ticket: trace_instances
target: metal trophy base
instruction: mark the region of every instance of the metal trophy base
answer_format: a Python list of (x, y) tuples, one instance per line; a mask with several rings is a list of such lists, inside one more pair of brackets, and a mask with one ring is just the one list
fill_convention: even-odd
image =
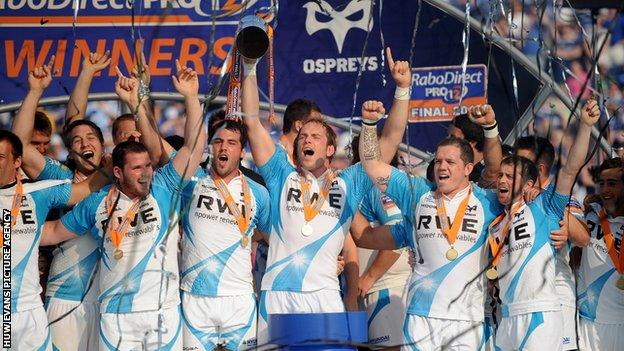
[(269, 334), (270, 343), (283, 346), (279, 350), (305, 351), (314, 350), (354, 350), (358, 348), (348, 344), (355, 343), (364, 343), (368, 341), (367, 312), (361, 311), (359, 312), (304, 314), (274, 314), (268, 316)]

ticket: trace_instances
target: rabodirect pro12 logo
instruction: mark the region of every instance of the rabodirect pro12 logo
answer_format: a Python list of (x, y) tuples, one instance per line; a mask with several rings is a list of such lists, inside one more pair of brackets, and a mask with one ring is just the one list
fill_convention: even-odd
[(331, 4), (323, 0), (307, 1), (301, 8), (306, 10), (305, 30), (312, 40), (327, 40), (327, 34), (331, 34), (338, 55), (333, 57), (321, 58), (314, 59), (310, 58), (303, 61), (303, 72), (307, 74), (326, 73), (357, 72), (362, 64), (364, 71), (375, 71), (379, 68), (377, 56), (359, 57), (342, 57), (345, 42), (350, 33), (357, 31), (369, 32), (373, 27), (374, 23), (372, 7), (372, 0), (353, 0), (342, 6), (334, 8)]

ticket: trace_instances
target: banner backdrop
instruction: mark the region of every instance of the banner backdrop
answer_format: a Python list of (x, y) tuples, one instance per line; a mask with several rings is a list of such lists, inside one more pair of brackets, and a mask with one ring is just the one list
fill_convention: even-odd
[[(144, 52), (152, 75), (151, 90), (161, 92), (174, 91), (171, 82), (175, 58), (195, 68), (201, 76), (200, 92), (207, 94), (215, 87), (224, 60), (233, 43), (238, 21), (244, 16), (271, 5), (270, 0), (176, 0), (135, 0), (133, 9), (126, 0), (0, 0), (0, 104), (18, 101), (24, 97), (27, 87), (27, 72), (34, 67), (42, 65), (55, 54), (54, 69), (60, 72), (44, 97), (70, 95), (83, 60), (89, 51), (111, 51), (112, 63), (92, 84), (91, 93), (114, 92), (115, 65), (127, 74), (135, 61), (133, 42), (144, 38)], [(281, 1), (276, 19), (272, 22), (275, 27), (275, 103), (285, 104), (296, 98), (305, 97), (317, 102), (325, 114), (340, 118), (360, 115), (361, 102), (370, 99), (382, 100), (389, 110), (395, 86), (388, 70), (383, 48), (391, 46), (395, 60), (411, 60), (414, 68), (461, 65), (464, 54), (462, 42), (463, 23), (424, 2), (415, 32), (418, 1), (324, 0), (311, 1)], [(490, 102), (498, 114), (501, 134), (505, 136), (518, 116), (528, 107), (538, 88), (537, 80), (516, 65), (519, 96), (515, 98), (512, 86), (511, 59), (499, 48), (488, 50), (481, 36), (473, 31), (470, 37), (469, 64), (492, 64), (480, 69)], [(410, 125), (409, 140), (411, 145), (431, 151), (446, 132), (447, 122), (437, 121)], [(259, 88), (268, 94), (267, 67), (264, 58), (258, 68)], [(459, 103), (457, 90), (454, 98), (445, 102), (450, 105)], [(220, 90), (220, 95), (226, 95), (227, 85)]]

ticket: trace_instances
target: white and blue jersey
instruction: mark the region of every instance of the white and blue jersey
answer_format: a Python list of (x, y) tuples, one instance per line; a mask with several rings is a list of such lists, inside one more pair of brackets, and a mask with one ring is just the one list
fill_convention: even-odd
[[(99, 282), (91, 277), (95, 272), (100, 256), (98, 244), (92, 236), (87, 235), (61, 243), (53, 252), (54, 257), (51, 264), (46, 289), (46, 301), (53, 299), (58, 299), (75, 301), (96, 302), (99, 288)], [(70, 180), (74, 178), (74, 173), (58, 161), (45, 156), (45, 165), (37, 180), (49, 179)]]
[[(578, 289), (577, 296), (580, 316), (590, 321), (605, 324), (624, 324), (624, 290), (617, 289), (616, 282), (620, 275), (615, 268), (604, 240), (604, 231), (601, 226), (599, 215), (601, 209), (600, 205), (593, 203), (586, 216), (586, 222), (590, 232), (590, 243), (583, 249), (580, 267), (578, 271)], [(617, 252), (620, 252), (624, 227), (624, 216), (610, 217), (608, 219)]]
[[(456, 260), (450, 261), (445, 257), (450, 245), (441, 229), (436, 206), (436, 192), (433, 184), (420, 177), (409, 176), (403, 172), (393, 168), (386, 193), (395, 200), (404, 213), (413, 214), (405, 217), (404, 223), (393, 227), (392, 232), (397, 247), (409, 246), (418, 253), (420, 262), (416, 265), (410, 278), (408, 292), (408, 314), (441, 319), (482, 322), (484, 318), (484, 309), (487, 283), (483, 272), (488, 262), (487, 239), (489, 223), (503, 210), (494, 192), (485, 190), (475, 185), (471, 185), (472, 189), (465, 213), (454, 246), (459, 255)], [(449, 222), (453, 219), (461, 202), (468, 194), (470, 185), (451, 198), (442, 196)]]
[[(169, 227), (176, 222), (180, 207), (180, 193), (184, 183), (171, 162), (154, 172), (150, 193), (141, 202), (139, 209), (119, 247), (123, 252), (123, 257), (118, 260), (113, 257), (114, 247), (108, 234), (102, 229), (108, 221), (108, 216), (105, 201), (110, 185), (91, 195), (74, 207), (72, 211), (63, 216), (61, 220), (67, 229), (76, 234), (81, 235), (88, 232), (99, 242), (102, 255), (100, 265), (100, 293), (101, 313), (124, 313), (156, 310), (173, 307), (179, 304), (179, 286), (177, 257), (179, 234), (177, 225)], [(114, 219), (120, 223), (132, 203), (131, 199), (120, 191)]]
[(510, 231), (501, 252), (501, 258), (497, 268), (499, 273), (498, 285), (500, 289), (501, 309), (502, 317), (507, 317), (536, 312), (561, 311), (561, 303), (557, 294), (556, 283), (556, 259), (557, 251), (550, 243), (550, 232), (559, 228), (559, 222), (570, 196), (561, 194), (555, 191), (554, 186), (550, 186), (529, 204), (523, 203), (511, 220)]
[[(360, 212), (372, 226), (387, 225), (395, 225), (401, 222), (403, 218), (402, 213), (394, 201), (389, 196), (382, 194), (376, 187), (366, 194), (359, 207)], [(373, 285), (367, 292), (372, 293), (384, 289), (402, 287), (406, 285), (408, 277), (411, 273), (411, 268), (408, 261), (409, 255), (407, 248), (394, 251), (401, 255), (397, 260)], [(360, 276), (366, 272), (374, 261), (377, 255), (378, 250), (371, 250), (362, 248), (358, 248), (359, 259), (360, 263)]]
[[(242, 236), (236, 221), (218, 190), (211, 177), (202, 172), (202, 177), (194, 177), (184, 189), (182, 207), (183, 211), (187, 211), (182, 220), (184, 232), (182, 241), (181, 274), (181, 289), (192, 294), (211, 297), (250, 294), (254, 293), (252, 273), (251, 250), (251, 238), (255, 228), (266, 233), (270, 233), (269, 214), (269, 196), (266, 189), (241, 173), (226, 185), (236, 204), (244, 211), (251, 211), (250, 224), (244, 234), (249, 239), (245, 248), (241, 244)], [(251, 191), (251, 209), (244, 208), (242, 189), (242, 176)]]
[[(50, 210), (56, 208), (63, 208), (69, 200), (72, 186), (69, 181), (52, 180), (33, 182), (26, 180), (23, 184), (23, 194), (18, 216), (11, 233), (11, 312), (20, 312), (30, 310), (42, 306), (38, 262), (38, 250), (41, 237), (41, 229)], [(2, 209), (11, 210), (13, 198), (16, 190), (16, 186), (14, 182), (12, 185), (0, 189), (0, 204)]]
[[(313, 232), (308, 236), (303, 235), (301, 229), (305, 223), (300, 182), (300, 177), (295, 168), (289, 163), (283, 148), (277, 146), (274, 153), (267, 163), (259, 167), (259, 172), (266, 182), (271, 202), (271, 229), (267, 267), (262, 283), (262, 290), (301, 292), (310, 292), (324, 289), (339, 290), (336, 268), (337, 257), (341, 251), (353, 217), (364, 194), (370, 190), (372, 183), (360, 164), (352, 166), (340, 172), (333, 181), (328, 195), (319, 212), (310, 222)], [(317, 178), (304, 170), (306, 177), (311, 184), (310, 190), (312, 202), (318, 198), (319, 188), (329, 171)]]

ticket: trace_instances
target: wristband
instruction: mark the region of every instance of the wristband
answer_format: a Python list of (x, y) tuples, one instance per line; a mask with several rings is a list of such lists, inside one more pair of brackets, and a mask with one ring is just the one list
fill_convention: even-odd
[(483, 126), (484, 137), (487, 138), (494, 138), (498, 137), (499, 133), (498, 128), (498, 124), (496, 123), (493, 124), (488, 126)]
[(394, 97), (395, 100), (409, 100), (410, 98), (411, 89), (409, 87), (405, 88), (399, 87), (397, 86), (395, 90)]
[(257, 61), (252, 62), (254, 63), (249, 63), (243, 62), (243, 73), (244, 77), (251, 76), (256, 76), (256, 69)]
[(379, 120), (372, 122), (370, 121), (372, 120), (362, 119), (362, 125), (373, 127), (378, 125)]

